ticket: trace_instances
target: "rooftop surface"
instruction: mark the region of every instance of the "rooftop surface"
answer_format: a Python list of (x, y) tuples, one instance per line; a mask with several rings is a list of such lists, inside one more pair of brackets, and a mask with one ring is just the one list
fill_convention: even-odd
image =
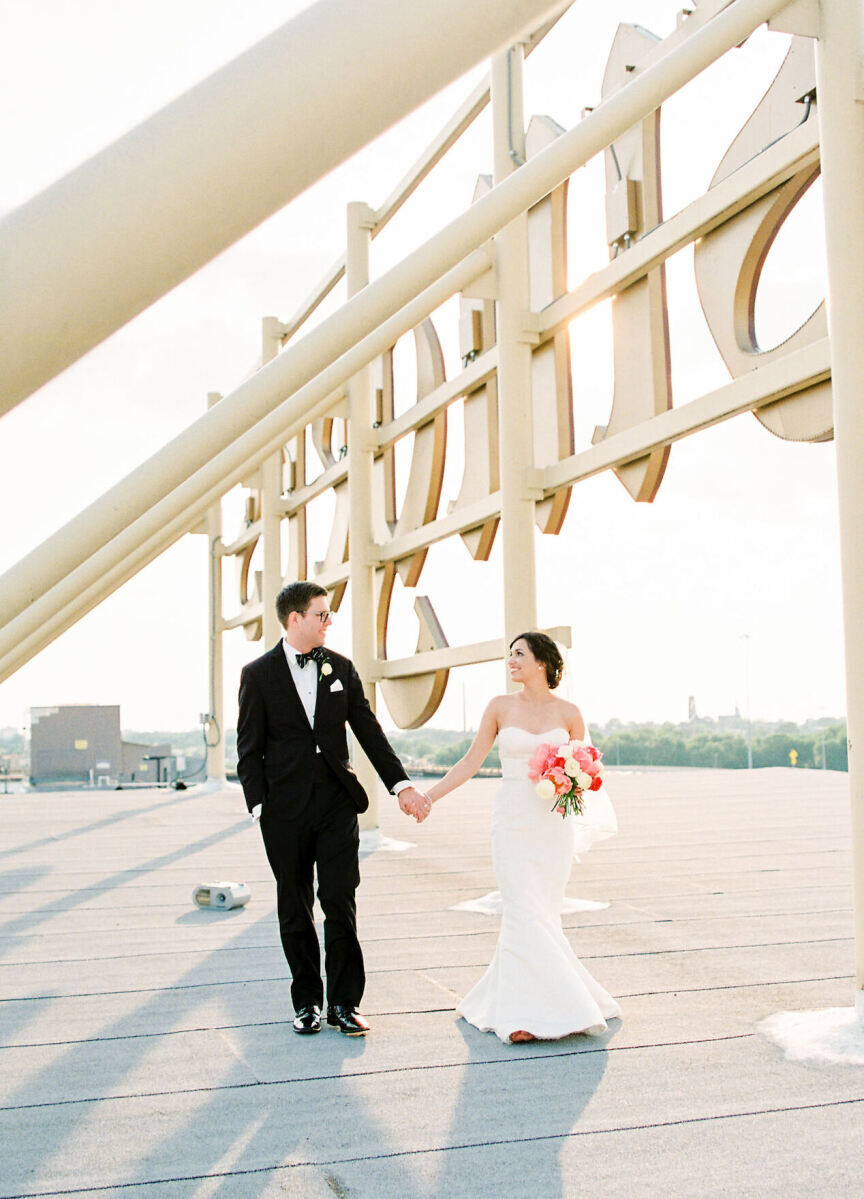
[[(496, 917), (453, 907), (494, 890), (488, 831), (495, 782), (475, 781), (442, 802), (421, 828), (382, 801), (382, 833), (412, 843), (406, 850), (379, 849), (364, 857), (358, 905), (369, 978), (363, 1010), (373, 1027), (365, 1041), (327, 1030), (312, 1038), (293, 1036), (289, 990), (274, 914), (274, 888), (258, 834), (238, 792), (84, 792), (1, 796), (0, 896), (0, 1195), (70, 1194), (177, 1197), (301, 1196), (305, 1199), (500, 1197), (861, 1196), (864, 1066), (789, 1061), (756, 1026), (774, 1012), (852, 1006), (854, 996), (848, 805), (845, 774), (781, 770), (609, 772), (622, 832), (574, 865), (569, 895), (609, 905), (563, 917), (573, 948), (624, 1009), (605, 1037), (508, 1046), (454, 1018), (454, 1005), (489, 962), (497, 935)], [(193, 906), (193, 885), (226, 879), (247, 882), (253, 895), (246, 908), (222, 913)]]

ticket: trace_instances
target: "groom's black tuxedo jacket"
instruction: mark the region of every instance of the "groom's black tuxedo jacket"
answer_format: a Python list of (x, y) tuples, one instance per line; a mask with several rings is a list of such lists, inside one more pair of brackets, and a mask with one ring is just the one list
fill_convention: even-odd
[(359, 813), (367, 809), (369, 801), (349, 761), (346, 731), (347, 722), (388, 791), (407, 777), (398, 757), (390, 746), (364, 694), (358, 674), (350, 660), (326, 648), (323, 662), (317, 665), (318, 685), (314, 726), (310, 725), (298, 694), (281, 643), (243, 668), (240, 682), (237, 736), (238, 758), (237, 771), (250, 812), (257, 804), (277, 804), (284, 812), (299, 813), (311, 797), (315, 781), (316, 747)]

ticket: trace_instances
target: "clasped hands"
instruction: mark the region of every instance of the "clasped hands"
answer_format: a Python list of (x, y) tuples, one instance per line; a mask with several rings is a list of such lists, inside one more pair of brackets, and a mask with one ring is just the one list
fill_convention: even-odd
[(411, 786), (402, 789), (397, 797), (400, 808), (402, 812), (415, 818), (418, 823), (423, 822), (431, 812), (431, 801), (426, 794)]

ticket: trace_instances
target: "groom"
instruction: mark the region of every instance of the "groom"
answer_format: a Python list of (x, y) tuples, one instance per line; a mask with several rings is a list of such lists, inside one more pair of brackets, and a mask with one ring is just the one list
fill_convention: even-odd
[(360, 881), (358, 813), (366, 810), (369, 801), (349, 762), (346, 734), (346, 721), (387, 789), (397, 794), (401, 811), (423, 820), (430, 807), (428, 799), (413, 788), (370, 707), (352, 662), (324, 647), (331, 616), (325, 589), (313, 582), (296, 582), (282, 589), (276, 600), (277, 615), (286, 634), (272, 650), (245, 666), (241, 674), (237, 732), (238, 774), (251, 815), (259, 813), (264, 846), (277, 884), (277, 908), (282, 945), (292, 976), (291, 994), (295, 1010), (294, 1031), (303, 1035), (320, 1032), (323, 997), (319, 944), (313, 917), (313, 868), (317, 868), (318, 896), (324, 915), (325, 972), (327, 983), (327, 1022), (347, 1035), (365, 1035), (369, 1027), (357, 1010), (365, 985), (363, 957), (356, 930), (355, 890)]

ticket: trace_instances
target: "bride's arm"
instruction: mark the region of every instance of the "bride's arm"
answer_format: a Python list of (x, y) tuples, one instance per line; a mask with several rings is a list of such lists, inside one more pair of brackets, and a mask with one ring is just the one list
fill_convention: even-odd
[(493, 699), (484, 711), (477, 733), (467, 753), (447, 771), (445, 775), (430, 788), (425, 791), (432, 804), (470, 779), (480, 767), (493, 745), (498, 732), (497, 702)]

